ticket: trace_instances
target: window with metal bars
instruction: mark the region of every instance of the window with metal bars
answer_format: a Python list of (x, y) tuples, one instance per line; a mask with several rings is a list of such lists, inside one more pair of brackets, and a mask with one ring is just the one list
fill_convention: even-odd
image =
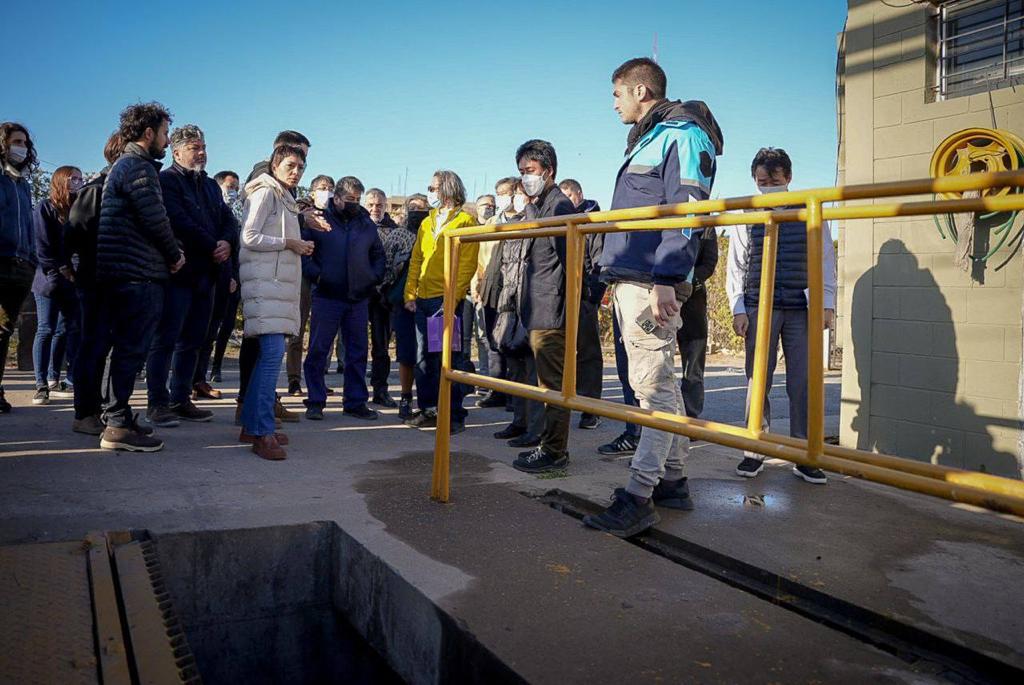
[(937, 90), (940, 98), (946, 99), (994, 90), (1024, 83), (1024, 0), (955, 0), (941, 5), (938, 15), (938, 77)]

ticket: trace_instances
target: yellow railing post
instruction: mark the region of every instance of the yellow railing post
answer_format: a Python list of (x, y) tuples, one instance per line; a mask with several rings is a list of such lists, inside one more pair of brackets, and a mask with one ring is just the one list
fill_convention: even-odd
[[(444, 257), (443, 328), (440, 380), (438, 399), (433, 474), (432, 498), (440, 502), (448, 502), (450, 494), (450, 462), (451, 382), (448, 376), (451, 366), (451, 347), (453, 339), (456, 291), (458, 268), (459, 238), (454, 238), (445, 232), (444, 237)], [(432, 313), (424, 313), (428, 316)]]
[(563, 396), (567, 399), (575, 398), (577, 381), (576, 368), (578, 329), (580, 311), (581, 287), (583, 264), (583, 245), (585, 241), (585, 235), (579, 233), (576, 224), (569, 221), (566, 225), (566, 260), (565, 317), (565, 346), (562, 391)]
[(764, 399), (768, 389), (767, 373), (774, 295), (778, 231), (778, 225), (774, 222), (767, 222), (765, 226), (760, 281), (759, 297), (755, 332), (756, 336), (753, 374), (750, 385), (747, 428), (755, 435), (761, 433), (764, 417)]
[(807, 268), (809, 292), (808, 317), (808, 369), (807, 454), (809, 462), (813, 465), (824, 453), (824, 367), (823, 336), (824, 322), (823, 225), (821, 201), (815, 197), (807, 199)]

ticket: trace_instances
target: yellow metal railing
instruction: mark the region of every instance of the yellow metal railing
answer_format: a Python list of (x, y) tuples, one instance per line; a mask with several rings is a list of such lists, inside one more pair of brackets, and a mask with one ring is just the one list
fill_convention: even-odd
[[(824, 221), (919, 216), (965, 212), (1024, 211), (1024, 193), (958, 199), (823, 206), (827, 203), (1024, 187), (1024, 171), (1016, 171), (798, 191), (580, 214), (498, 226), (476, 226), (445, 233), (444, 270), (445, 281), (443, 350), (431, 497), (445, 503), (450, 497), (450, 383), (458, 382), (715, 443), (1002, 512), (1024, 515), (1024, 482), (1011, 479), (824, 443), (823, 283), (822, 258)], [(576, 392), (576, 353), (585, 235), (595, 233), (713, 227), (764, 223), (767, 227), (762, 264), (752, 397), (762, 398), (767, 384), (768, 333), (772, 308), (778, 224), (787, 221), (805, 221), (807, 229), (809, 303), (808, 316), (808, 438), (804, 440), (762, 431), (763, 402), (752, 400), (747, 425), (742, 427), (579, 396)], [(458, 257), (461, 243), (563, 235), (566, 239), (566, 345), (561, 392), (451, 369), (451, 353)]]

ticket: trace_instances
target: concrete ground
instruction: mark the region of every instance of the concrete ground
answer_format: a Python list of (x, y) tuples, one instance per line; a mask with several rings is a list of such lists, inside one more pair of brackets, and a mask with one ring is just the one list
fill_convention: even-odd
[[(979, 677), (1024, 671), (1024, 529), (1020, 520), (834, 475), (827, 486), (813, 486), (795, 478), (786, 464), (774, 463), (754, 481), (734, 476), (737, 451), (700, 442), (691, 449), (690, 472), (695, 512), (665, 512), (655, 534), (639, 546), (582, 528), (576, 520), (536, 500), (544, 494), (578, 512), (606, 505), (610, 492), (628, 477), (628, 459), (599, 457), (595, 447), (617, 436), (622, 425), (607, 420), (597, 431), (571, 431), (572, 462), (565, 475), (538, 479), (510, 469), (516, 451), (491, 438), (510, 418), (503, 410), (470, 408), (469, 430), (453, 439), (453, 500), (447, 507), (428, 501), (432, 434), (406, 428), (390, 410), (374, 423), (342, 417), (339, 406), (329, 408), (325, 421), (284, 425), (292, 441), (287, 462), (267, 463), (234, 442), (233, 401), (237, 381), (233, 368), (225, 379), (226, 399), (200, 404), (215, 411), (214, 422), (160, 430), (168, 445), (161, 453), (140, 455), (100, 450), (97, 439), (72, 433), (70, 401), (32, 408), (30, 374), (9, 371), (4, 383), (16, 412), (0, 417), (0, 544), (78, 539), (90, 530), (140, 528), (162, 533), (333, 521), (430, 599), (457, 618), (506, 663), (529, 681), (606, 681), (625, 674), (642, 681), (923, 682), (944, 673), (927, 655), (952, 655), (956, 662), (977, 662)], [(705, 418), (742, 422), (744, 383), (738, 368), (709, 367)], [(839, 377), (828, 377), (826, 435), (837, 432)], [(772, 396), (778, 433), (786, 430), (784, 393), (778, 375)], [(605, 377), (605, 398), (622, 397), (611, 368)], [(787, 595), (767, 599), (757, 584)]]

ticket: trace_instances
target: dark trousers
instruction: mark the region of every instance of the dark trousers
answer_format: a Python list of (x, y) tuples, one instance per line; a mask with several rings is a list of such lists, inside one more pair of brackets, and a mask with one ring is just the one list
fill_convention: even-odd
[(240, 350), (239, 363), (239, 391), (238, 400), (240, 404), (245, 397), (248, 385), (260, 354), (260, 343), (258, 335), (251, 337), (244, 337)]
[[(564, 366), (565, 344), (565, 329), (530, 330), (530, 343), (534, 356), (539, 387), (561, 393)], [(544, 428), (541, 435), (541, 448), (554, 457), (560, 457), (567, 454), (567, 444), (571, 412), (564, 408), (548, 404), (544, 411)]]
[(100, 327), (105, 331), (112, 346), (110, 366), (110, 386), (112, 398), (105, 409), (106, 424), (111, 427), (120, 428), (128, 424), (131, 412), (130, 401), (138, 374), (145, 363), (160, 322), (165, 298), (165, 283), (132, 281), (104, 284), (99, 291)]
[(107, 357), (110, 352), (109, 332), (101, 327), (99, 296), (95, 285), (80, 284), (76, 289), (79, 305), (79, 315), (81, 339), (75, 368), (74, 387), (74, 397), (75, 419), (81, 419), (100, 414), (102, 409), (102, 381)]
[[(437, 297), (416, 300), (417, 307), (415, 315), (417, 346), (417, 360), (415, 375), (418, 407), (421, 409), (436, 408), (438, 403), (441, 371), (441, 352), (428, 352), (427, 319), (442, 307), (443, 298)], [(451, 387), (451, 416), (453, 422), (464, 422), (468, 413), (462, 405), (466, 387), (454, 382)], [(451, 354), (451, 367), (459, 370), (462, 365), (463, 352), (457, 352), (453, 350)], [(455, 312), (456, 317), (461, 320), (463, 316), (463, 309), (460, 302), (456, 303)]]
[[(764, 398), (762, 429), (769, 430), (771, 414), (769, 398), (778, 357), (778, 347), (781, 340), (786, 366), (786, 389), (789, 402), (790, 422), (790, 436), (800, 438), (807, 438), (808, 402), (808, 314), (807, 309), (775, 309), (772, 314), (769, 336), (767, 379)], [(748, 382), (747, 407), (757, 399), (750, 396), (757, 333), (756, 329), (757, 309), (752, 309), (747, 312), (750, 324), (745, 341), (745, 369)]]
[(325, 370), (335, 337), (340, 334), (345, 351), (344, 386), (343, 405), (346, 410), (358, 409), (366, 405), (368, 394), (365, 378), (367, 359), (367, 301), (350, 302), (314, 295), (311, 302), (309, 347), (303, 367), (307, 384), (308, 396), (307, 404), (323, 406), (326, 402)]
[[(629, 380), (628, 369), (628, 360), (617, 318), (613, 316), (613, 329), (614, 347), (617, 376), (620, 382), (623, 393), (623, 403), (627, 405), (640, 406)], [(637, 424), (625, 423), (625, 433), (638, 439), (641, 433), (641, 427)]]
[(23, 304), (30, 291), (35, 269), (33, 265), (26, 261), (15, 257), (0, 257), (0, 363), (0, 381), (2, 385), (4, 369), (10, 339), (13, 334)]
[(701, 286), (693, 291), (692, 295), (683, 305), (681, 310), (682, 326), (676, 335), (682, 363), (682, 377), (680, 384), (686, 415), (693, 418), (699, 417), (703, 411), (705, 396), (704, 376), (705, 370), (708, 329), (707, 308), (707, 296), (705, 288)]
[(213, 356), (212, 367), (215, 372), (219, 372), (222, 367), (227, 345), (236, 326), (237, 314), (240, 303), (241, 294), (239, 286), (235, 292), (229, 294), (223, 318), (219, 323)]
[[(192, 384), (201, 349), (204, 345), (211, 318), (213, 303), (213, 290), (210, 278), (197, 277), (189, 282), (171, 282), (165, 289), (163, 310), (146, 365), (148, 397), (148, 405), (152, 407), (183, 403), (190, 399)], [(168, 390), (168, 378), (170, 374), (170, 386)]]
[(231, 274), (228, 270), (222, 269), (216, 282), (212, 303), (211, 314), (204, 341), (200, 351), (192, 381), (194, 385), (206, 381), (212, 353), (220, 331), (231, 294), (230, 289)]
[(80, 334), (77, 295), (69, 282), (56, 287), (50, 295), (35, 294), (37, 317), (37, 327), (33, 345), (33, 362), (36, 387), (40, 388), (59, 381), (64, 362), (67, 361), (67, 379), (72, 385), (75, 381), (75, 364), (80, 342)]
[[(390, 341), (392, 332), (390, 306), (379, 295), (373, 294), (367, 302), (370, 332), (371, 350), (371, 385), (375, 394), (387, 392), (391, 363), (389, 352)], [(349, 358), (346, 348), (346, 363)]]
[(303, 348), (308, 320), (310, 315), (311, 301), (311, 286), (307, 278), (302, 278), (300, 288), (300, 327), (297, 335), (293, 336), (288, 340), (286, 358), (286, 371), (289, 383), (294, 382), (301, 382), (303, 362)]
[[(507, 400), (513, 410), (513, 424), (520, 427), (526, 428), (529, 436), (539, 438), (543, 433), (545, 422), (545, 407), (543, 403), (515, 396), (509, 396)], [(507, 362), (507, 376), (510, 381), (537, 386), (538, 382), (536, 364), (532, 352), (520, 357), (508, 357)]]
[(599, 310), (599, 304), (583, 300), (580, 307), (580, 314), (577, 343), (577, 390), (579, 395), (590, 398), (601, 399), (603, 380), (603, 358), (601, 345), (598, 314)]

